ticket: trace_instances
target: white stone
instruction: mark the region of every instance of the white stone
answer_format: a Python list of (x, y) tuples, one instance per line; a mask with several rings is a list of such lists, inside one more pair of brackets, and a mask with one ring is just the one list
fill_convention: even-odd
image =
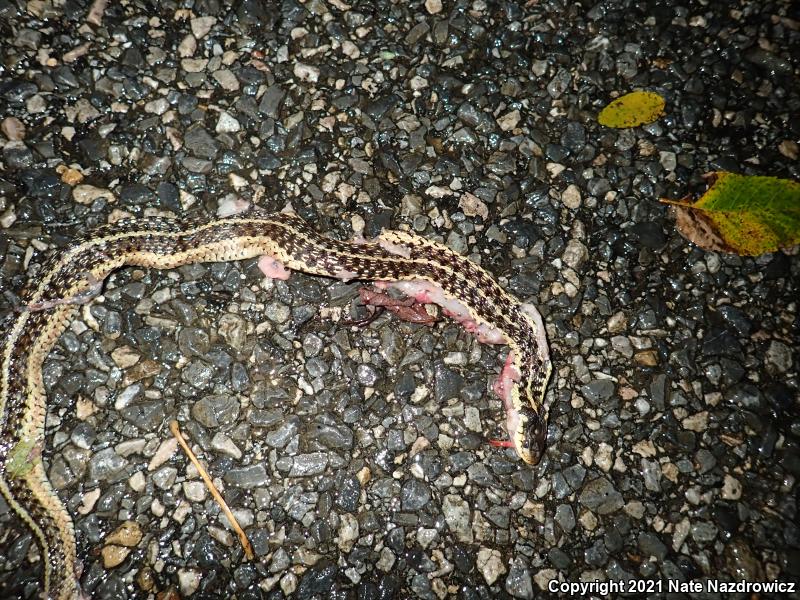
[(100, 197), (104, 197), (108, 200), (113, 202), (115, 198), (113, 192), (107, 189), (100, 188), (86, 184), (76, 186), (72, 191), (73, 200), (80, 204), (88, 205), (94, 202), (94, 200)]
[(337, 543), (339, 548), (342, 552), (349, 553), (352, 549), (359, 536), (359, 525), (357, 519), (352, 515), (348, 513), (343, 513), (340, 517), (340, 524), (338, 532), (338, 538)]
[(188, 481), (183, 483), (183, 494), (190, 502), (203, 502), (206, 498), (208, 490), (203, 482), (199, 481)]
[(437, 14), (442, 11), (442, 4), (441, 0), (425, 0), (425, 7), (428, 13), (432, 15)]
[(738, 500), (742, 495), (742, 485), (737, 479), (728, 474), (725, 474), (722, 490), (722, 498), (728, 500)]
[(196, 50), (197, 46), (197, 39), (191, 34), (187, 34), (181, 41), (178, 47), (178, 56), (182, 58), (189, 58), (193, 56)]
[(360, 50), (356, 44), (349, 40), (345, 40), (342, 44), (342, 50), (345, 55), (354, 60), (360, 57)]
[(510, 131), (514, 129), (518, 124), (521, 119), (520, 111), (515, 109), (497, 119), (497, 122), (502, 131)]
[(450, 494), (444, 497), (442, 507), (446, 522), (458, 541), (466, 543), (473, 543), (473, 533), (470, 520), (470, 508), (468, 503), (459, 496), (454, 494)]
[(295, 63), (293, 72), (296, 77), (302, 81), (307, 81), (313, 83), (317, 82), (321, 71), (316, 67), (302, 63)]
[(148, 468), (149, 471), (154, 471), (171, 458), (177, 450), (178, 446), (178, 442), (176, 438), (172, 437), (161, 443), (150, 461)]
[(235, 118), (225, 111), (219, 112), (219, 118), (216, 125), (215, 130), (218, 133), (232, 133), (240, 131), (241, 127), (240, 123)]
[(197, 39), (200, 39), (207, 35), (217, 20), (216, 17), (210, 16), (205, 16), (203, 17), (198, 17), (191, 20), (191, 26), (192, 32)]
[(703, 411), (682, 419), (682, 424), (685, 429), (699, 433), (703, 432), (707, 429), (708, 419), (708, 411)]
[(216, 71), (212, 74), (213, 78), (219, 83), (221, 87), (227, 91), (237, 91), (240, 87), (239, 81), (231, 70), (227, 69), (221, 69)]
[(581, 194), (579, 188), (574, 184), (570, 184), (562, 193), (561, 197), (562, 201), (566, 207), (574, 210), (580, 207), (581, 203)]
[(483, 576), (488, 585), (493, 585), (501, 575), (505, 573), (506, 569), (503, 563), (501, 553), (496, 549), (491, 549), (483, 547), (478, 550), (476, 561), (476, 565)]
[(569, 240), (565, 249), (562, 255), (562, 261), (568, 266), (573, 269), (577, 269), (585, 262), (588, 257), (588, 250), (584, 244), (575, 238)]
[(182, 568), (178, 570), (178, 579), (180, 591), (182, 597), (189, 596), (196, 592), (199, 586), (201, 578), (201, 574), (197, 570), (186, 568)]

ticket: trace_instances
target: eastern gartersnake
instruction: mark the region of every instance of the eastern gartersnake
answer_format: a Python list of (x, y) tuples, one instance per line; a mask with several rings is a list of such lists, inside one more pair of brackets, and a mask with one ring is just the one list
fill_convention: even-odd
[(43, 361), (77, 310), (77, 305), (94, 297), (107, 275), (124, 264), (167, 269), (190, 263), (239, 260), (261, 255), (270, 255), (291, 269), (334, 278), (399, 282), (403, 290), (440, 304), (485, 341), (509, 343), (510, 349), (506, 365), (496, 388), (506, 397), (507, 427), (517, 453), (528, 463), (537, 463), (544, 448), (547, 407), (543, 399), (551, 368), (542, 321), (534, 307), (521, 304), (481, 268), (441, 244), (404, 231), (384, 231), (377, 240), (362, 243), (337, 241), (318, 235), (299, 217), (286, 213), (268, 214), (254, 208), (244, 213), (206, 221), (149, 218), (126, 220), (100, 228), (55, 257), (21, 295), (21, 308), (9, 318), (2, 331), (0, 397), (0, 493), (36, 536), (44, 567), (45, 598), (73, 599), (79, 596), (80, 563), (77, 558), (73, 521), (47, 478), (42, 460), (46, 400), (42, 374)]

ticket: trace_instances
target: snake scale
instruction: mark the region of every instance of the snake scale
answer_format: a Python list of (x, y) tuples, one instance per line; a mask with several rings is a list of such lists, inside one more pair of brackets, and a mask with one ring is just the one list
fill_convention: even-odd
[(21, 294), (21, 306), (2, 326), (0, 398), (0, 493), (34, 535), (43, 561), (43, 597), (73, 600), (82, 596), (73, 520), (48, 480), (42, 458), (46, 404), (42, 370), (43, 361), (82, 303), (99, 293), (104, 279), (114, 270), (127, 265), (165, 269), (191, 263), (241, 260), (265, 254), (290, 269), (339, 279), (398, 282), (398, 289), (441, 304), (484, 341), (510, 344), (506, 365), (496, 388), (505, 398), (507, 428), (515, 450), (526, 463), (537, 463), (545, 446), (547, 409), (543, 396), (552, 369), (541, 318), (533, 306), (523, 304), (499, 286), (485, 270), (442, 245), (409, 232), (384, 230), (377, 239), (367, 242), (344, 242), (321, 236), (299, 217), (290, 213), (268, 213), (254, 207), (244, 213), (202, 221), (151, 217), (125, 220), (99, 228), (52, 258)]

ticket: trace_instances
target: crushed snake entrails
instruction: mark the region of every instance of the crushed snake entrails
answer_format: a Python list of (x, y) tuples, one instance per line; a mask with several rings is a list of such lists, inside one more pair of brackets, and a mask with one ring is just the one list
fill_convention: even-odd
[(406, 231), (384, 230), (376, 240), (345, 242), (321, 236), (299, 217), (289, 212), (267, 213), (256, 207), (238, 214), (204, 220), (186, 220), (155, 217), (124, 220), (97, 229), (53, 258), (20, 295), (20, 308), (4, 322), (0, 350), (0, 493), (34, 535), (42, 557), (44, 597), (71, 600), (82, 597), (80, 584), (81, 566), (77, 553), (73, 520), (47, 478), (42, 458), (46, 404), (42, 370), (43, 361), (82, 303), (90, 301), (100, 290), (107, 275), (124, 265), (166, 269), (192, 263), (241, 260), (261, 256), (260, 267), (267, 276), (286, 279), (292, 270), (344, 280), (374, 281), (383, 287), (391, 287), (421, 302), (434, 303), (484, 343), (509, 345), (507, 360), (494, 389), (503, 398), (510, 443), (523, 461), (536, 464), (544, 451), (548, 407), (544, 397), (551, 367), (543, 322), (535, 306), (524, 304), (501, 287), (484, 269), (439, 243)]

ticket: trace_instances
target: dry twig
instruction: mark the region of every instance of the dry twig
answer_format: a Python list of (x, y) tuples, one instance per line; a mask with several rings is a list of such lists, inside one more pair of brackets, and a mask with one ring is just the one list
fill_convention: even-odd
[(190, 460), (195, 466), (215, 500), (224, 512), (239, 538), (244, 550), (246, 559), (253, 560), (254, 554), (252, 547), (245, 533), (239, 525), (224, 499), (216, 488), (207, 472), (198, 460), (187, 444), (180, 431), (178, 422), (175, 420), (170, 421), (170, 430), (177, 440)]

